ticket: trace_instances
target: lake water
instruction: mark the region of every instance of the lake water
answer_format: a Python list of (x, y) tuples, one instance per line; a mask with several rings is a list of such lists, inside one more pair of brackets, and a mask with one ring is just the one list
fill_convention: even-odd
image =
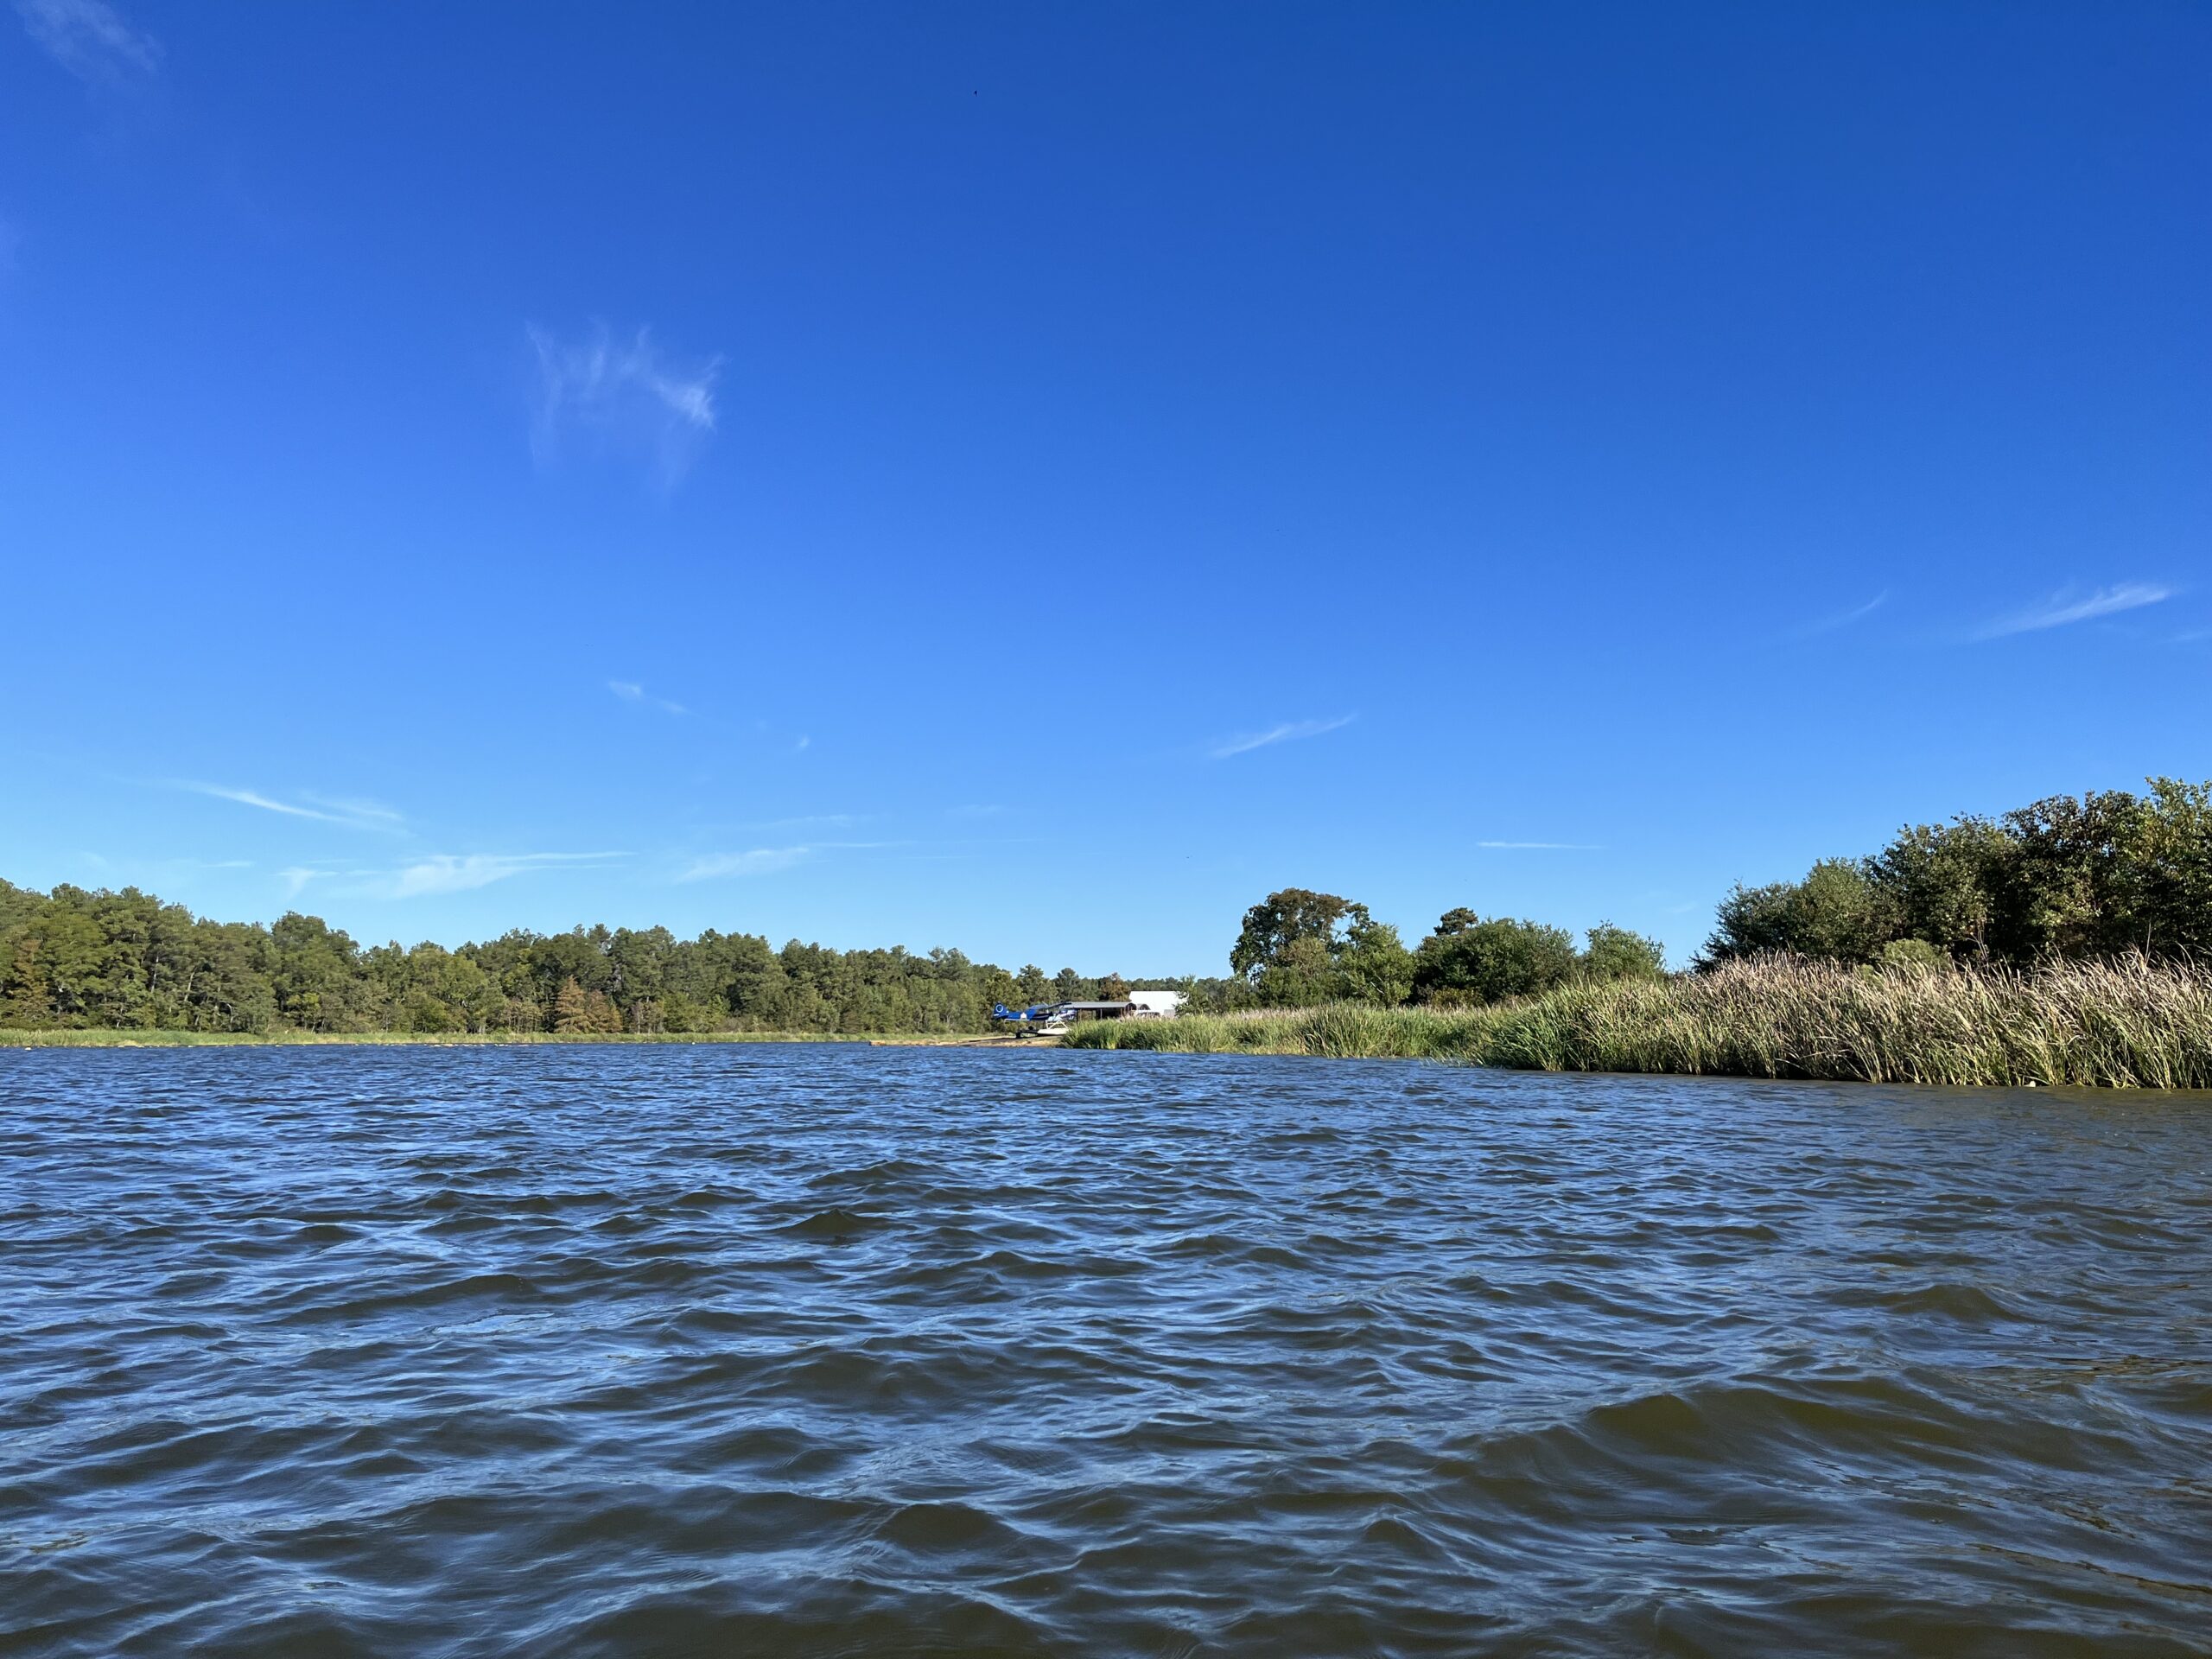
[(524, 1654), (2152, 1654), (2212, 1646), (2212, 1100), (1502, 1074), (1432, 1065), (1229, 1057), (769, 1046), (0, 1052), (0, 1651), (13, 1653)]

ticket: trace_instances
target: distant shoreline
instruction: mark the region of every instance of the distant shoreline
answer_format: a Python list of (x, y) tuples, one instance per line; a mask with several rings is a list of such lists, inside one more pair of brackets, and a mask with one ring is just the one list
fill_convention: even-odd
[(1056, 1040), (988, 1033), (747, 1032), (624, 1033), (425, 1033), (382, 1032), (323, 1033), (308, 1032), (225, 1033), (89, 1027), (0, 1030), (0, 1050), (233, 1047), (344, 1046), (480, 1047), (603, 1045), (623, 1046), (830, 1044), (889, 1047), (1011, 1048), (1041, 1052), (1061, 1047)]
[[(876, 1034), (842, 1033), (728, 1032), (669, 1033), (416, 1033), (397, 1032), (334, 1033), (287, 1032), (260, 1033), (102, 1028), (0, 1029), (0, 1048), (172, 1048), (215, 1046), (427, 1046), (466, 1047), (598, 1045), (710, 1045), (802, 1043), (868, 1044)], [(962, 1040), (951, 1037), (909, 1040)]]
[(1382, 1007), (1346, 1002), (1231, 1014), (1087, 1020), (1056, 1041), (976, 1033), (276, 1033), (263, 1034), (94, 1028), (0, 1031), (0, 1046), (24, 1049), (232, 1046), (492, 1046), (572, 1044), (726, 1044), (823, 1042), (905, 1047), (972, 1047), (1061, 1052), (1080, 1048), (1446, 1060), (1503, 1069), (1984, 1086), (2065, 1085), (2161, 1090), (2212, 1090), (2212, 969), (2133, 957), (2102, 962), (2051, 963), (2036, 969), (1859, 969), (1801, 958), (1748, 958), (1700, 975), (1579, 982), (1529, 997), (1465, 1007)]

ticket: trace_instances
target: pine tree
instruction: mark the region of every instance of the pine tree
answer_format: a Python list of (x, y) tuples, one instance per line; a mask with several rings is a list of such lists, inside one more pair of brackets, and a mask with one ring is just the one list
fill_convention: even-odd
[(0, 1018), (9, 1026), (25, 1028), (42, 1027), (52, 1020), (53, 1008), (45, 976), (39, 962), (39, 942), (35, 937), (25, 937), (19, 944), (10, 971), (0, 989), (4, 989), (4, 999), (0, 1001)]
[(564, 1033), (581, 1033), (591, 1029), (586, 995), (574, 976), (563, 982), (556, 995), (554, 1007), (553, 1031)]

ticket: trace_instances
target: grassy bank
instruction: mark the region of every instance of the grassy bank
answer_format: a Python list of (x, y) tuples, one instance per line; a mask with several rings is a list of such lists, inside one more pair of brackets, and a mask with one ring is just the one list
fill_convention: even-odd
[(1467, 1010), (1389, 1009), (1343, 1003), (1304, 1010), (1085, 1025), (1063, 1039), (1069, 1046), (1362, 1057), (1447, 1058), (1503, 1067), (1962, 1084), (2067, 1084), (2111, 1087), (2212, 1088), (2212, 971), (2140, 961), (2061, 964), (2037, 970), (1872, 975), (1827, 963), (1775, 958), (1735, 963), (1708, 975), (1571, 987), (1523, 1001)]
[(74, 1029), (0, 1030), (0, 1047), (105, 1047), (361, 1046), (466, 1046), (601, 1044), (633, 1045), (828, 1042), (867, 1042), (867, 1034), (801, 1033), (420, 1033), (383, 1032), (339, 1033), (284, 1032), (264, 1034), (132, 1029), (86, 1028)]

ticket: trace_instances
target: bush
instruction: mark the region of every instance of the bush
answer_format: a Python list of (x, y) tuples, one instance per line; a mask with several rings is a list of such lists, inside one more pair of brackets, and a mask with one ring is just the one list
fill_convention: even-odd
[(1929, 973), (1946, 969), (1951, 965), (1949, 957), (1933, 945), (1920, 938), (1907, 938), (1891, 941), (1883, 946), (1877, 958), (1877, 965), (1884, 973), (1902, 974)]

